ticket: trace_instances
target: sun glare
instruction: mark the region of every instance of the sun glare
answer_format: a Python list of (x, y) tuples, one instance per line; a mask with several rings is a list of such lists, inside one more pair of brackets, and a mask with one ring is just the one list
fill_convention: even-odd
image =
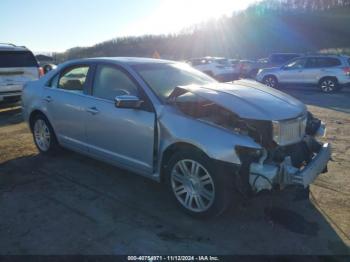
[(257, 0), (181, 0), (163, 0), (159, 6), (145, 19), (143, 19), (142, 23), (137, 23), (129, 29), (135, 34), (142, 34), (173, 33), (190, 26), (207, 20), (220, 17), (224, 15), (231, 15), (232, 12), (242, 10)]

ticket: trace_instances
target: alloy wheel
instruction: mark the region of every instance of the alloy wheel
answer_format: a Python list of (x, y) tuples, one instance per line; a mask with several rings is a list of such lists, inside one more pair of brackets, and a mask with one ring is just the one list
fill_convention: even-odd
[(171, 183), (172, 189), (178, 201), (187, 209), (194, 212), (203, 212), (209, 209), (212, 205), (214, 201), (215, 197), (215, 189), (213, 180), (209, 172), (199, 163), (196, 161), (187, 159), (178, 161), (174, 166), (171, 172)]
[(273, 77), (267, 77), (264, 82), (265, 84), (266, 85), (273, 88), (276, 86), (276, 79)]
[(334, 91), (336, 87), (336, 83), (332, 80), (331, 79), (327, 79), (327, 80), (322, 81), (320, 86), (321, 86), (322, 91), (326, 93), (328, 93)]
[(40, 119), (39, 119), (35, 122), (34, 127), (34, 135), (36, 143), (41, 151), (48, 151), (50, 147), (50, 143), (51, 139), (50, 131), (47, 125), (44, 120)]

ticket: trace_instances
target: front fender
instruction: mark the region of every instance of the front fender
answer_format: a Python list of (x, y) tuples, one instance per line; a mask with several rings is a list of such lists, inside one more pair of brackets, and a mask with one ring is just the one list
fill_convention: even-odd
[(240, 159), (235, 150), (236, 145), (259, 149), (262, 147), (251, 138), (205, 122), (179, 114), (175, 112), (170, 112), (173, 110), (167, 110), (169, 111), (158, 119), (159, 127), (159, 151), (161, 155), (160, 159), (167, 148), (172, 145), (178, 143), (184, 143), (192, 145), (203, 151), (206, 155), (213, 159), (234, 164), (241, 164)]

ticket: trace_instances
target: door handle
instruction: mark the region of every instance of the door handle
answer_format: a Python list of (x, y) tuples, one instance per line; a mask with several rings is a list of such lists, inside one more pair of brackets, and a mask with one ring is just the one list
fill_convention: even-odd
[(85, 110), (93, 115), (95, 115), (99, 113), (99, 110), (95, 107), (92, 107), (88, 108)]
[(50, 96), (46, 96), (44, 99), (45, 101), (49, 103), (53, 101), (52, 97)]

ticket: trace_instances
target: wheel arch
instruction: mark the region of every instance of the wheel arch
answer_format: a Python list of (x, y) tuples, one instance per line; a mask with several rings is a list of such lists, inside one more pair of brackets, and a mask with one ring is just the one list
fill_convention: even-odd
[(34, 109), (30, 114), (28, 119), (28, 123), (31, 131), (33, 131), (34, 121), (36, 116), (41, 115), (45, 117), (51, 126), (53, 130), (54, 130), (52, 125), (48, 117), (47, 116), (42, 110), (38, 109)]
[(330, 75), (326, 75), (328, 76), (323, 76), (319, 79), (318, 84), (321, 84), (322, 81), (328, 78), (335, 79), (338, 84), (339, 82), (337, 77), (333, 75), (334, 76)]
[(199, 152), (199, 153), (204, 155), (209, 158), (210, 158), (204, 151), (197, 146), (190, 143), (184, 142), (176, 142), (166, 147), (166, 148), (163, 152), (161, 157), (160, 166), (160, 182), (163, 183), (165, 182), (165, 168), (166, 168), (169, 161), (174, 153), (181, 150), (193, 150)]
[(274, 77), (278, 82), (279, 80), (276, 74), (271, 73), (267, 73), (269, 74), (264, 75), (262, 79), (264, 82), (264, 78), (265, 79), (268, 77)]

